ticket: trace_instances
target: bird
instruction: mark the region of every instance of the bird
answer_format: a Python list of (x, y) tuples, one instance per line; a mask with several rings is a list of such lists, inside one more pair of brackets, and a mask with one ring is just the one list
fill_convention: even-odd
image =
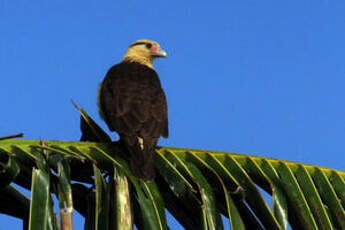
[(152, 64), (155, 59), (161, 57), (166, 57), (167, 53), (163, 50), (157, 42), (144, 39), (136, 41), (129, 45), (120, 63), (115, 65), (110, 68), (98, 88), (98, 98), (97, 103), (100, 116), (105, 122), (110, 130), (118, 133), (120, 138), (119, 142), (128, 151), (130, 156), (129, 163), (132, 174), (137, 178), (144, 181), (153, 181), (155, 177), (155, 172), (153, 163), (153, 159), (158, 139), (161, 137), (167, 138), (169, 134), (168, 125), (168, 110), (166, 96), (162, 87), (159, 77)]

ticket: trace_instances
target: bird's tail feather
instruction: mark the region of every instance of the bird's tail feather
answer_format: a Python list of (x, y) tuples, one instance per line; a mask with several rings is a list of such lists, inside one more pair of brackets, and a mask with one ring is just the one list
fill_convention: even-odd
[(121, 141), (126, 147), (130, 154), (130, 166), (132, 174), (136, 177), (144, 181), (153, 181), (155, 176), (155, 172), (154, 168), (153, 159), (155, 149), (156, 141), (149, 139), (144, 139), (142, 144), (137, 137), (124, 136), (125, 137), (121, 136)]

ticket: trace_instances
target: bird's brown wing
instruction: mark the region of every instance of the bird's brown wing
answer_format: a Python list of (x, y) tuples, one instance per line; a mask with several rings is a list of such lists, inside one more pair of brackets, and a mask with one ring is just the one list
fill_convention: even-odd
[(111, 131), (116, 131), (120, 134), (131, 136), (135, 136), (157, 138), (160, 136), (168, 137), (168, 128), (167, 107), (166, 98), (161, 86), (158, 76), (155, 71), (148, 67), (137, 63), (130, 63), (122, 62), (109, 70), (102, 84), (100, 94), (100, 105), (103, 116)]

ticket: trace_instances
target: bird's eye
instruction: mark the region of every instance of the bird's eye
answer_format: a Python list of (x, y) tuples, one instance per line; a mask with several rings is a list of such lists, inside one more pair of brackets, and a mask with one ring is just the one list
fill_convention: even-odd
[(148, 43), (146, 44), (146, 48), (150, 49), (152, 46), (152, 44)]

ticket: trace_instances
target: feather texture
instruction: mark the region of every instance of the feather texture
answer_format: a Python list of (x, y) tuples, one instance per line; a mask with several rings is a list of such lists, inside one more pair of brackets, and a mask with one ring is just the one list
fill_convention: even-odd
[[(100, 87), (98, 98), (100, 113), (111, 131), (117, 131), (120, 136), (120, 140), (126, 147), (131, 155), (131, 165), (133, 174), (138, 177), (144, 180), (152, 180), (154, 176), (153, 163), (153, 153), (159, 136), (168, 137), (168, 122), (166, 98), (157, 73), (151, 68), (140, 63), (124, 61), (110, 68)], [(139, 143), (138, 137), (143, 139), (143, 143)]]

